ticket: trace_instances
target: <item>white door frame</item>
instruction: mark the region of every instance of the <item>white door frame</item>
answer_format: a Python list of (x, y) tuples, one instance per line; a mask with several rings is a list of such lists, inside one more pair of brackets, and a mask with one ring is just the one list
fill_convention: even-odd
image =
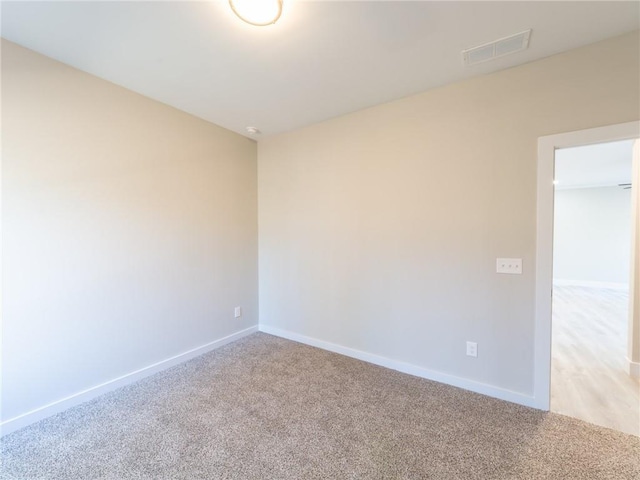
[(537, 190), (536, 264), (535, 299), (534, 404), (537, 408), (548, 411), (550, 407), (551, 343), (551, 334), (553, 255), (554, 173), (555, 149), (631, 139), (640, 137), (640, 121), (625, 123), (541, 137), (538, 140)]

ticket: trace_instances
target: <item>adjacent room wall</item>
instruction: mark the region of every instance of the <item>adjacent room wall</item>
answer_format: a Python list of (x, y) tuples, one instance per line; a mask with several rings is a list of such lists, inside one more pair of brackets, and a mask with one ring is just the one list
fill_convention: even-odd
[[(257, 325), (257, 184), (256, 145), (254, 141), (2, 40), (2, 228), (3, 232), (2, 419), (6, 421), (100, 384)], [(243, 306), (243, 318), (234, 320), (234, 306)]]
[(631, 237), (631, 189), (625, 190), (617, 186), (609, 187), (583, 188), (556, 190), (554, 200), (554, 248), (553, 255), (554, 281), (571, 284), (612, 286), (610, 287), (628, 288), (630, 269)]
[[(524, 403), (532, 403), (534, 363), (534, 279), (536, 215), (536, 144), (540, 136), (640, 119), (639, 38), (637, 32), (549, 58), (392, 102), (259, 142), (260, 324), (265, 330), (399, 365), (416, 367), (415, 371)], [(496, 275), (496, 257), (523, 258), (523, 275)], [(478, 358), (465, 356), (465, 341), (478, 341)]]

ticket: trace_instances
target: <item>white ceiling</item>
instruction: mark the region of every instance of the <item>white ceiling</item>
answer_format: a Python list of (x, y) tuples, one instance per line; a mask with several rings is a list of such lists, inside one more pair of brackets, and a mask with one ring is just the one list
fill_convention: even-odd
[(557, 150), (555, 156), (555, 173), (554, 177), (557, 189), (609, 186), (631, 183), (632, 175), (632, 155), (633, 139), (615, 142), (605, 143)]
[[(283, 132), (333, 117), (467, 78), (521, 64), (640, 28), (640, 2), (499, 2), (357, 1), (351, 2), (286, 0), (282, 18), (273, 26), (253, 27), (235, 18), (226, 0), (209, 1), (97, 2), (2, 2), (1, 36), (21, 45), (242, 134), (247, 126), (256, 126), (266, 135)], [(461, 50), (529, 29), (533, 29), (529, 50), (465, 69), (462, 62)]]

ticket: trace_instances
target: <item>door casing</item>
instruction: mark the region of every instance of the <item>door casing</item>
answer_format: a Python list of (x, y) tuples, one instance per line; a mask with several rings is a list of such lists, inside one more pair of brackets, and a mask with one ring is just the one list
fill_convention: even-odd
[(554, 176), (555, 150), (561, 148), (575, 147), (593, 144), (640, 138), (640, 120), (626, 123), (539, 137), (538, 142), (536, 244), (535, 303), (534, 390), (534, 404), (537, 408), (548, 411), (550, 407), (551, 344), (552, 290), (553, 284), (553, 248)]

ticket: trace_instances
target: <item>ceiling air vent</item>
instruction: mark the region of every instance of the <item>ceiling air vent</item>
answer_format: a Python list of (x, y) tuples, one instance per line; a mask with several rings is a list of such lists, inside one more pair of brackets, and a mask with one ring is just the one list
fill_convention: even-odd
[(524, 50), (528, 48), (531, 33), (530, 29), (514, 35), (499, 39), (495, 41), (482, 45), (468, 49), (462, 51), (463, 59), (465, 66), (473, 65), (491, 60)]

